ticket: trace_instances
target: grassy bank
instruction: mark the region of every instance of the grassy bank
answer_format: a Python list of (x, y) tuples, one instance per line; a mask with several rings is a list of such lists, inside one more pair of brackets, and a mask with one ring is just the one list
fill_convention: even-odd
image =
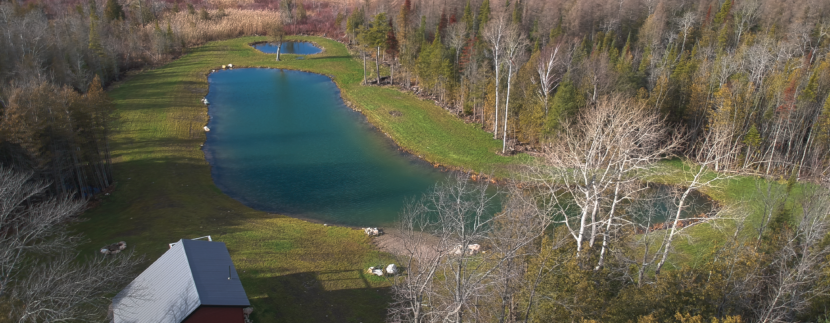
[[(501, 146), (486, 133), (462, 122), (431, 103), (390, 88), (360, 86), (363, 66), (349, 56), (343, 45), (323, 38), (304, 38), (325, 47), (325, 53), (301, 59), (283, 54), (284, 62), (275, 62), (274, 55), (262, 54), (246, 44), (265, 39), (252, 37), (210, 43), (160, 68), (136, 74), (113, 86), (110, 93), (117, 106), (117, 124), (111, 141), (117, 188), (101, 205), (85, 214), (86, 221), (75, 227), (90, 239), (85, 252), (93, 253), (99, 246), (123, 240), (153, 261), (165, 251), (169, 242), (208, 235), (227, 244), (255, 310), (256, 322), (378, 322), (384, 319), (388, 283), (382, 279), (364, 274), (361, 269), (388, 261), (388, 256), (377, 252), (360, 230), (332, 227), (250, 209), (220, 192), (211, 181), (210, 168), (200, 148), (205, 139), (203, 128), (207, 121), (207, 108), (199, 102), (208, 90), (206, 73), (227, 64), (298, 69), (329, 75), (337, 82), (345, 98), (403, 147), (434, 163), (489, 172), (514, 160), (494, 154)], [(393, 118), (391, 111), (399, 111), (401, 115)]]

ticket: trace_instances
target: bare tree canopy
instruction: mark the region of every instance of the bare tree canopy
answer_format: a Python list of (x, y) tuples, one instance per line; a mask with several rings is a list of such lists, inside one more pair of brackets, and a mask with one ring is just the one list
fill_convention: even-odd
[(133, 278), (134, 270), (140, 259), (129, 252), (111, 256), (79, 257), (75, 254), (82, 237), (68, 235), (67, 224), (85, 208), (86, 201), (75, 199), (68, 195), (51, 197), (45, 192), (49, 184), (32, 180), (31, 174), (19, 173), (7, 168), (0, 168), (0, 300), (11, 308), (8, 316), (19, 322), (89, 321), (103, 320), (106, 316), (109, 303), (107, 296), (113, 295), (117, 290)]

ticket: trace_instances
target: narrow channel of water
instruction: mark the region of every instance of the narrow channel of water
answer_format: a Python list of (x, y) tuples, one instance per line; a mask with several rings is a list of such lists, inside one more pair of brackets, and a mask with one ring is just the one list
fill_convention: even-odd
[(363, 115), (345, 106), (333, 81), (326, 76), (304, 72), (272, 69), (235, 69), (213, 72), (209, 77), (209, 131), (203, 150), (211, 165), (214, 182), (223, 192), (249, 206), (259, 210), (308, 218), (330, 223), (364, 226), (388, 224), (397, 220), (398, 214), (407, 198), (418, 197), (436, 183), (447, 178), (447, 174), (441, 172), (414, 156), (401, 152), (393, 142), (368, 123)]
[[(285, 54), (311, 55), (320, 53), (323, 50), (319, 48), (310, 43), (306, 42), (297, 42), (292, 41), (288, 42), (283, 42), (280, 47), (280, 53)], [(253, 46), (253, 47), (265, 53), (272, 54), (277, 54), (277, 45), (270, 43), (260, 43)]]

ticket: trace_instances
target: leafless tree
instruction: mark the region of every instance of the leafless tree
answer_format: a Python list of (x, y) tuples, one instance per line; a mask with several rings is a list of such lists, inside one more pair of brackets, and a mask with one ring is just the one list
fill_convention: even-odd
[[(562, 217), (561, 222), (577, 245), (577, 257), (588, 247), (593, 247), (598, 238), (603, 241), (596, 267), (602, 266), (615, 230), (619, 230), (626, 222), (621, 219), (620, 205), (624, 202), (630, 200), (644, 188), (634, 184), (640, 181), (639, 172), (653, 168), (654, 163), (672, 154), (684, 140), (680, 133), (671, 134), (659, 112), (646, 108), (642, 103), (617, 95), (601, 98), (597, 104), (589, 107), (556, 137), (548, 146), (540, 163), (532, 166), (526, 173), (526, 181), (534, 183), (543, 190), (548, 200), (556, 204)], [(569, 212), (572, 207), (576, 209), (576, 214)]]
[(723, 172), (717, 172), (717, 165), (733, 158), (738, 152), (739, 145), (732, 140), (731, 131), (722, 125), (712, 124), (709, 129), (704, 135), (703, 141), (697, 149), (693, 159), (688, 160), (679, 171), (679, 186), (684, 188), (678, 199), (675, 213), (671, 219), (672, 223), (670, 228), (666, 230), (664, 247), (662, 248), (660, 260), (656, 265), (655, 272), (659, 274), (667, 259), (672, 247), (672, 243), (683, 228), (680, 224), (682, 212), (688, 207), (687, 200), (693, 191), (715, 186), (733, 176)]
[(807, 188), (808, 191), (800, 201), (801, 215), (791, 229), (776, 233), (780, 242), (780, 249), (774, 250), (770, 262), (764, 275), (757, 278), (763, 285), (761, 297), (762, 301), (754, 307), (759, 322), (791, 322), (797, 319), (796, 315), (808, 307), (816, 297), (826, 296), (830, 290), (830, 286), (817, 283), (830, 265), (826, 260), (830, 252), (830, 246), (825, 243), (830, 226), (830, 197), (824, 190), (813, 188)]
[(507, 130), (509, 114), (510, 91), (514, 72), (518, 70), (523, 63), (524, 57), (523, 52), (529, 43), (526, 36), (517, 25), (510, 25), (507, 29), (504, 39), (505, 43), (505, 58), (508, 67), (507, 84), (507, 91), (505, 97), (505, 106), (503, 130), (503, 144), (502, 153), (505, 153), (507, 142)]
[(49, 184), (32, 180), (31, 174), (19, 173), (7, 168), (0, 168), (0, 299), (7, 300), (12, 309), (9, 315), (20, 322), (65, 321), (88, 321), (105, 316), (108, 301), (105, 296), (113, 292), (132, 277), (132, 270), (140, 259), (127, 252), (107, 257), (100, 256), (93, 259), (78, 259), (75, 250), (81, 237), (68, 235), (66, 225), (85, 208), (85, 200), (72, 199), (70, 195), (47, 197), (46, 192)]
[(754, 27), (761, 12), (760, 10), (761, 2), (757, 0), (751, 0), (747, 1), (741, 1), (737, 3), (737, 9), (735, 15), (736, 20), (735, 23), (736, 43), (740, 44), (741, 37), (745, 31)]
[(491, 49), (495, 74), (495, 113), (494, 132), (493, 139), (497, 139), (498, 135), (499, 113), (498, 114), (499, 106), (500, 78), (499, 75), (503, 59), (502, 56), (505, 46), (505, 38), (508, 27), (507, 19), (503, 15), (499, 15), (491, 20), (485, 27), (482, 35), (489, 45)]
[(546, 46), (540, 53), (535, 66), (538, 79), (533, 79), (534, 83), (538, 84), (537, 94), (539, 98), (543, 103), (546, 117), (548, 113), (549, 103), (552, 92), (558, 85), (562, 77), (561, 72), (562, 67), (561, 60), (561, 56), (558, 56), (559, 52), (560, 44), (550, 46)]
[(449, 27), (447, 31), (448, 43), (450, 47), (454, 49), (455, 53), (455, 62), (457, 63), (459, 60), (460, 51), (467, 42), (466, 33), (467, 35), (467, 28), (466, 23), (462, 22), (453, 24)]
[(677, 60), (679, 59), (685, 50), (685, 46), (687, 38), (689, 32), (694, 26), (697, 20), (697, 14), (693, 11), (689, 11), (685, 13), (681, 17), (677, 19), (678, 28), (680, 29), (683, 34), (683, 40), (681, 44), (681, 50), (678, 54)]
[[(512, 295), (521, 283), (520, 277), (524, 275), (519, 258), (533, 252), (528, 245), (542, 234), (549, 222), (548, 214), (542, 212), (534, 205), (537, 201), (529, 195), (514, 198), (519, 191), (513, 191), (498, 210), (497, 199), (504, 194), (488, 187), (487, 181), (476, 182), (469, 179), (469, 174), (459, 173), (453, 181), (437, 185), (434, 190), (416, 202), (411, 203), (402, 214), (401, 225), (403, 241), (406, 250), (400, 260), (406, 267), (405, 275), (397, 277), (393, 289), (394, 300), (390, 310), (390, 319), (402, 322), (460, 322), (506, 315), (506, 299), (498, 296)], [(494, 308), (489, 308), (483, 303), (494, 304)]]
[(5, 296), (8, 288), (23, 271), (22, 268), (28, 255), (34, 253), (46, 253), (52, 251), (65, 251), (77, 241), (77, 237), (73, 237), (66, 234), (63, 224), (82, 211), (86, 202), (82, 200), (75, 200), (68, 196), (54, 197), (42, 202), (34, 203), (46, 190), (49, 184), (42, 182), (32, 182), (30, 174), (17, 173), (7, 168), (0, 168), (0, 296)]
[(17, 282), (11, 295), (14, 300), (11, 315), (21, 322), (99, 321), (107, 315), (107, 310), (111, 300), (106, 296), (114, 292), (134, 278), (135, 268), (140, 259), (130, 252), (109, 256), (99, 255), (91, 260), (86, 260), (79, 263), (77, 257), (71, 253), (63, 253), (41, 263), (27, 266), (26, 277)]

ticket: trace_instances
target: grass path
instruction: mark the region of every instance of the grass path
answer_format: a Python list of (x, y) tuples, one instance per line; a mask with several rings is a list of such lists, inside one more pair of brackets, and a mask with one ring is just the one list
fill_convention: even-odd
[[(250, 37), (209, 43), (160, 68), (140, 73), (113, 87), (110, 93), (117, 106), (117, 125), (111, 142), (117, 187), (99, 206), (83, 215), (86, 221), (74, 226), (90, 240), (84, 252), (93, 252), (103, 245), (122, 240), (148, 256), (148, 265), (165, 251), (169, 242), (207, 235), (226, 243), (254, 308), (256, 322), (379, 322), (384, 320), (388, 281), (361, 272), (369, 266), (388, 262), (388, 256), (377, 251), (361, 231), (347, 228), (330, 227), (251, 209), (225, 195), (213, 184), (209, 167), (200, 148), (205, 139), (203, 128), (207, 121), (207, 109), (199, 101), (208, 91), (207, 72), (227, 64), (298, 69), (329, 75), (336, 81), (344, 97), (402, 146), (432, 162), (486, 172), (516, 160), (494, 154), (501, 146), (485, 132), (463, 122), (431, 103), (390, 88), (360, 86), (362, 65), (350, 57), (343, 44), (320, 38), (304, 38), (325, 47), (324, 53), (299, 59), (292, 55), (283, 55), (284, 62), (274, 62), (274, 55), (263, 54), (247, 45), (265, 38)], [(394, 109), (402, 113), (400, 117), (389, 115)]]

